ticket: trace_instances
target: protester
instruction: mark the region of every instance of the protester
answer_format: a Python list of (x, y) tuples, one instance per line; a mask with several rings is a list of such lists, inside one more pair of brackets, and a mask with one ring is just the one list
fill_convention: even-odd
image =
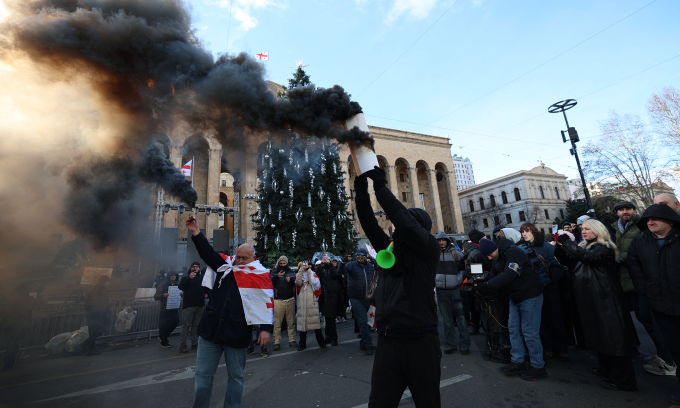
[[(191, 217), (186, 223), (186, 227), (192, 234), (191, 238), (201, 258), (209, 267), (204, 276), (203, 285), (211, 289), (209, 301), (198, 328), (199, 346), (196, 361), (196, 367), (193, 408), (209, 408), (214, 377), (220, 358), (224, 353), (228, 379), (224, 403), (224, 407), (237, 407), (241, 404), (244, 382), (243, 373), (246, 361), (246, 352), (252, 333), (252, 324), (260, 324), (261, 331), (259, 335), (260, 345), (266, 347), (272, 330), (273, 310), (264, 304), (255, 303), (259, 300), (249, 295), (245, 299), (233, 270), (247, 265), (251, 274), (263, 275), (268, 272), (255, 257), (255, 248), (249, 244), (242, 244), (237, 248), (235, 257), (224, 258), (214, 250), (204, 235), (200, 231), (198, 221)], [(249, 288), (250, 292), (261, 289), (264, 293), (262, 297), (274, 296), (271, 279), (257, 279), (258, 288)]]
[(98, 282), (88, 293), (85, 298), (84, 307), (86, 319), (86, 323), (88, 327), (88, 337), (83, 344), (83, 348), (87, 355), (97, 355), (101, 353), (95, 350), (97, 338), (101, 336), (106, 330), (108, 322), (107, 318), (109, 311), (109, 296), (107, 288), (110, 282), (110, 278), (105, 275), (99, 277)]
[[(665, 204), (655, 204), (648, 207), (641, 217), (637, 224), (642, 234), (635, 236), (628, 249), (627, 260), (627, 267), (635, 288), (639, 295), (645, 297), (668, 348), (675, 362), (680, 361), (680, 216), (669, 206)], [(680, 405), (680, 392), (676, 392), (669, 396), (669, 401), (676, 405)], [(676, 370), (676, 376), (680, 381), (680, 370)]]
[(198, 340), (197, 331), (204, 309), (204, 302), (207, 297), (202, 286), (202, 281), (203, 277), (199, 274), (200, 270), (200, 266), (199, 262), (193, 262), (190, 267), (189, 271), (189, 275), (182, 278), (178, 286), (182, 295), (182, 302), (183, 308), (182, 313), (183, 321), (182, 330), (180, 338), (180, 353), (188, 353), (186, 341), (190, 334), (192, 344), (191, 349), (198, 349)]
[(619, 219), (610, 226), (616, 231), (616, 243), (619, 254), (618, 258), (620, 282), (627, 300), (632, 306), (638, 321), (642, 323), (653, 342), (656, 349), (656, 354), (649, 363), (642, 367), (647, 371), (656, 375), (676, 375), (677, 368), (660, 330), (657, 326), (653, 315), (644, 296), (639, 295), (636, 291), (625, 264), (627, 260), (627, 251), (634, 237), (641, 234), (637, 224), (640, 218), (637, 214), (635, 205), (631, 202), (623, 201), (615, 204), (614, 209)]
[(317, 266), (316, 273), (320, 281), (321, 287), (321, 296), (319, 302), (322, 314), (325, 319), (325, 343), (334, 346), (338, 346), (338, 335), (336, 327), (336, 317), (341, 313), (341, 309), (344, 309), (344, 304), (342, 296), (342, 281), (339, 270), (332, 264), (328, 255), (324, 254), (321, 265)]
[[(490, 290), (503, 290), (508, 294), (510, 307), (508, 325), (511, 344), (511, 364), (499, 368), (505, 375), (520, 375), (522, 379), (533, 381), (546, 377), (547, 373), (544, 366), (543, 351), (539, 334), (541, 318), (541, 309), (543, 301), (543, 286), (541, 282), (524, 251), (512, 244), (510, 240), (500, 237), (497, 244), (489, 239), (481, 239), (480, 244), (480, 253), (494, 261), (490, 280), (477, 285), (475, 289), (483, 295)], [(528, 348), (529, 364), (524, 363)]]
[(592, 373), (606, 379), (599, 384), (605, 389), (631, 391), (637, 389), (632, 357), (636, 355), (635, 334), (631, 316), (625, 305), (624, 296), (618, 274), (618, 266), (615, 260), (618, 254), (616, 246), (611, 240), (607, 228), (598, 220), (588, 219), (581, 224), (583, 240), (578, 246), (564, 233), (557, 238), (557, 251), (562, 251), (567, 256), (578, 262), (574, 275), (575, 295), (587, 347), (598, 352), (599, 368), (592, 368)]
[(374, 349), (367, 318), (368, 309), (370, 308), (370, 303), (367, 299), (368, 291), (368, 287), (373, 278), (374, 270), (374, 266), (370, 264), (366, 261), (367, 253), (366, 249), (360, 248), (356, 255), (356, 261), (352, 261), (345, 264), (345, 270), (347, 278), (347, 290), (352, 310), (353, 316), (359, 327), (361, 337), (360, 344), (360, 350), (365, 351), (369, 355), (374, 354)]
[(160, 269), (155, 276), (154, 282), (152, 287), (156, 287), (163, 283), (164, 283), (167, 278), (166, 276), (165, 269)]
[(297, 295), (297, 328), (300, 332), (300, 339), (298, 347), (298, 352), (307, 348), (306, 340), (308, 331), (313, 330), (320, 348), (326, 348), (326, 344), (324, 338), (321, 328), (321, 317), (318, 300), (321, 293), (321, 285), (320, 281), (309, 264), (304, 263), (299, 269), (296, 275)]
[(572, 232), (572, 224), (568, 222), (565, 222), (562, 227), (564, 232)]
[(32, 312), (36, 300), (28, 293), (33, 289), (31, 284), (27, 283), (18, 284), (10, 293), (2, 293), (0, 301), (0, 340), (0, 349), (5, 350), (2, 369), (0, 371), (8, 371), (13, 369), (21, 343), (31, 326)]
[(346, 279), (344, 271), (344, 265), (336, 259), (333, 259), (331, 262), (333, 266), (337, 269), (340, 275), (341, 294), (342, 296), (338, 311), (338, 315), (336, 318), (336, 323), (346, 323), (346, 315), (347, 305), (349, 301), (347, 296), (347, 292)]
[[(468, 355), (471, 342), (464, 314), (463, 301), (461, 295), (461, 285), (464, 279), (465, 270), (457, 268), (462, 258), (462, 254), (452, 245), (451, 240), (445, 232), (441, 231), (436, 237), (441, 249), (435, 283), (437, 290), (437, 301), (444, 324), (444, 336), (445, 340), (444, 353), (451, 354), (459, 347), (461, 355)], [(454, 320), (457, 324), (460, 340), (456, 340)]]
[(170, 348), (171, 346), (168, 340), (169, 335), (175, 330), (179, 322), (179, 318), (178, 309), (167, 309), (167, 299), (169, 296), (169, 287), (178, 286), (178, 273), (172, 271), (165, 282), (157, 286), (154, 296), (154, 300), (160, 301), (159, 334), (159, 338), (162, 348)]
[(669, 206), (674, 211), (680, 216), (680, 203), (674, 194), (668, 193), (661, 193), (654, 197), (654, 204), (664, 204)]
[(289, 347), (297, 348), (296, 335), (294, 327), (295, 315), (295, 275), (288, 265), (288, 258), (282, 255), (278, 260), (276, 266), (271, 275), (275, 293), (274, 304), (274, 326), (273, 330), (274, 346), (273, 351), (280, 351), (282, 323), (285, 317), (287, 324), (287, 329), (289, 341)]
[(440, 407), (441, 352), (437, 326), (438, 320), (434, 296), (435, 280), (439, 259), (440, 247), (431, 232), (432, 221), (427, 212), (419, 208), (408, 209), (388, 190), (385, 172), (377, 167), (355, 178), (356, 208), (360, 223), (375, 251), (386, 249), (390, 243), (390, 237), (383, 231), (374, 215), (368, 190), (367, 176), (372, 179), (376, 199), (395, 228), (393, 235), (395, 265), (389, 269), (380, 269), (377, 288), (374, 294), (377, 330), (379, 334), (378, 345), (372, 373), (369, 407), (396, 407), (401, 400), (404, 390), (408, 387), (416, 407)]
[[(579, 263), (577, 259), (571, 257), (564, 251), (556, 249), (554, 255), (559, 262), (564, 266), (565, 272), (559, 286), (563, 310), (563, 316), (568, 338), (570, 344), (582, 349), (586, 348), (586, 344), (578, 308), (576, 301), (576, 296), (573, 284), (575, 270)], [(574, 234), (566, 231), (564, 233), (571, 241), (576, 242)], [(550, 243), (555, 247), (557, 244), (557, 240)]]
[(551, 282), (545, 286), (543, 293), (543, 304), (541, 314), (541, 322), (540, 335), (545, 357), (550, 358), (557, 356), (560, 361), (567, 362), (571, 361), (568, 351), (567, 333), (564, 326), (562, 307), (558, 286), (564, 274), (564, 269), (554, 255), (555, 247), (544, 242), (544, 235), (540, 233), (535, 225), (530, 223), (525, 223), (519, 228), (523, 239), (517, 245), (532, 248), (545, 260), (549, 262)]

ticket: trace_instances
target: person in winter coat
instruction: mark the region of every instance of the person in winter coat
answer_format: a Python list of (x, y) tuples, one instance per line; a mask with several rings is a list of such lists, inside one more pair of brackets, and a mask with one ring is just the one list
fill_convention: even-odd
[(592, 373), (606, 379), (599, 384), (604, 388), (612, 390), (624, 390), (629, 391), (637, 389), (632, 359), (637, 353), (635, 342), (636, 336), (631, 316), (627, 308), (618, 274), (617, 253), (616, 245), (610, 240), (610, 235), (605, 225), (596, 220), (590, 219), (583, 222), (581, 229), (583, 240), (578, 246), (566, 234), (558, 235), (556, 249), (577, 262), (574, 274), (574, 285), (576, 300), (587, 347), (598, 352), (599, 368), (592, 368)]
[[(510, 311), (508, 323), (511, 345), (511, 363), (499, 369), (506, 375), (520, 375), (522, 379), (533, 381), (547, 376), (539, 334), (543, 296), (543, 286), (524, 251), (512, 244), (510, 240), (500, 237), (497, 244), (493, 241), (485, 239), (480, 241), (480, 252), (494, 262), (489, 281), (476, 285), (476, 290), (483, 295), (490, 290), (503, 290), (508, 294)], [(525, 362), (525, 356), (528, 348), (529, 366)]]
[(331, 262), (333, 266), (337, 269), (340, 276), (341, 294), (342, 298), (338, 307), (339, 307), (337, 312), (336, 323), (342, 323), (346, 322), (346, 313), (347, 305), (349, 301), (347, 295), (346, 277), (344, 271), (344, 265), (336, 259), (332, 259)]
[(504, 225), (498, 224), (499, 225), (495, 225), (492, 233), (493, 239), (494, 240), (496, 240), (499, 234), (505, 227)]
[(182, 312), (183, 321), (182, 330), (180, 338), (180, 346), (179, 353), (188, 353), (187, 340), (190, 334), (192, 344), (191, 349), (198, 349), (198, 339), (197, 332), (200, 321), (204, 311), (204, 302), (207, 297), (202, 286), (202, 281), (203, 277), (199, 274), (201, 265), (197, 262), (193, 262), (190, 267), (189, 271), (189, 275), (182, 278), (178, 286), (183, 299), (182, 304), (183, 307)]
[(656, 349), (656, 354), (648, 364), (643, 365), (644, 369), (652, 374), (659, 375), (675, 375), (677, 370), (676, 365), (665, 342), (663, 335), (657, 325), (652, 312), (647, 303), (647, 299), (637, 293), (626, 267), (628, 249), (633, 239), (641, 233), (637, 225), (640, 218), (633, 203), (628, 201), (621, 201), (614, 206), (614, 210), (619, 218), (616, 222), (612, 223), (611, 227), (615, 230), (616, 243), (619, 255), (618, 256), (620, 281), (625, 295), (633, 310), (638, 321), (642, 323), (653, 342)]
[(342, 290), (342, 279), (340, 273), (337, 269), (331, 262), (328, 256), (324, 255), (320, 264), (316, 269), (316, 274), (320, 280), (322, 293), (323, 303), (321, 306), (321, 312), (325, 319), (326, 326), (325, 331), (325, 343), (334, 346), (338, 346), (338, 336), (336, 328), (336, 318), (343, 307)]
[(165, 283), (157, 286), (154, 296), (154, 300), (160, 301), (159, 335), (159, 339), (163, 348), (170, 348), (171, 346), (168, 340), (169, 335), (175, 330), (179, 322), (179, 318), (178, 309), (167, 309), (167, 299), (169, 295), (169, 287), (174, 286), (178, 286), (178, 273), (172, 272)]
[[(666, 204), (655, 204), (648, 207), (641, 217), (637, 224), (642, 233), (635, 237), (628, 248), (627, 261), (627, 268), (636, 290), (639, 295), (645, 297), (657, 324), (663, 335), (667, 346), (673, 358), (676, 362), (680, 361), (680, 216)], [(675, 392), (668, 398), (673, 404), (680, 405), (680, 392)], [(680, 372), (676, 370), (676, 376), (680, 381)]]
[(288, 326), (289, 347), (297, 348), (296, 335), (294, 328), (295, 308), (295, 274), (290, 268), (288, 264), (288, 258), (282, 255), (278, 260), (276, 266), (271, 275), (275, 293), (274, 304), (274, 330), (273, 334), (274, 342), (274, 346), (273, 351), (280, 351), (282, 323), (285, 317)]
[(387, 179), (384, 171), (377, 167), (355, 178), (356, 204), (359, 221), (375, 251), (386, 249), (391, 243), (390, 237), (383, 231), (374, 215), (368, 190), (367, 176), (372, 179), (376, 199), (394, 226), (393, 237), (395, 264), (391, 269), (379, 269), (378, 284), (374, 295), (377, 331), (379, 335), (371, 380), (371, 392), (369, 398), (369, 407), (397, 407), (407, 386), (410, 391), (416, 407), (441, 407), (439, 384), (441, 375), (441, 353), (438, 330), (438, 320), (434, 296), (435, 280), (439, 261), (440, 247), (435, 238), (431, 233), (432, 221), (427, 212), (418, 208), (406, 208), (387, 187)]
[[(462, 254), (453, 246), (449, 237), (444, 231), (440, 231), (436, 237), (441, 249), (435, 283), (437, 290), (437, 300), (440, 312), (444, 321), (445, 337), (444, 353), (451, 354), (457, 349), (457, 343), (462, 355), (469, 355), (470, 339), (464, 313), (463, 303), (461, 295), (461, 285), (464, 279), (465, 269), (457, 267), (462, 263)], [(457, 324), (459, 332), (459, 341), (456, 341), (454, 319)]]
[(367, 298), (369, 286), (373, 279), (374, 270), (374, 266), (366, 261), (367, 255), (367, 249), (361, 248), (357, 251), (356, 260), (346, 263), (344, 268), (347, 279), (347, 291), (352, 309), (352, 314), (359, 327), (361, 337), (360, 344), (360, 349), (370, 355), (374, 354), (374, 349), (367, 318), (367, 314), (371, 304)]
[(568, 341), (562, 311), (562, 306), (558, 286), (564, 274), (564, 268), (554, 256), (555, 247), (545, 242), (544, 237), (533, 223), (523, 223), (520, 228), (523, 239), (516, 245), (531, 248), (550, 264), (551, 282), (545, 286), (543, 293), (543, 303), (541, 315), (541, 324), (540, 335), (546, 359), (556, 355), (560, 361), (568, 363), (571, 359), (568, 353)]
[(298, 347), (298, 352), (307, 348), (306, 340), (308, 331), (313, 330), (320, 348), (326, 348), (326, 345), (321, 328), (321, 317), (318, 300), (321, 293), (321, 284), (318, 277), (309, 264), (303, 264), (297, 273), (295, 283), (297, 286), (297, 328), (300, 332), (300, 339)]
[(109, 276), (100, 276), (98, 282), (86, 296), (84, 306), (86, 318), (86, 323), (88, 327), (88, 337), (83, 344), (83, 348), (87, 355), (96, 355), (101, 353), (95, 350), (97, 338), (101, 336), (106, 330), (108, 322), (107, 317), (109, 310), (109, 296), (107, 287), (110, 281)]
[(512, 228), (503, 228), (499, 231), (498, 231), (495, 237), (495, 239), (496, 243), (499, 237), (504, 237), (516, 244), (518, 242), (522, 240), (522, 235), (516, 230)]

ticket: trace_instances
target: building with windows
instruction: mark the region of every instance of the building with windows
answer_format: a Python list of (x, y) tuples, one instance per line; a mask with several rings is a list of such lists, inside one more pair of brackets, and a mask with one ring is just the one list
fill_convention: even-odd
[(457, 155), (452, 155), (453, 166), (453, 170), (455, 175), (457, 187), (459, 191), (470, 187), (475, 185), (474, 173), (473, 170), (472, 163), (469, 158), (464, 158)]
[(482, 231), (490, 235), (495, 225), (501, 224), (505, 226), (518, 229), (524, 222), (530, 222), (536, 225), (539, 230), (545, 233), (551, 231), (555, 218), (564, 219), (566, 214), (566, 200), (570, 198), (570, 192), (566, 177), (541, 164), (527, 171), (520, 171), (483, 183), (468, 188), (458, 192), (466, 232), (474, 228)]

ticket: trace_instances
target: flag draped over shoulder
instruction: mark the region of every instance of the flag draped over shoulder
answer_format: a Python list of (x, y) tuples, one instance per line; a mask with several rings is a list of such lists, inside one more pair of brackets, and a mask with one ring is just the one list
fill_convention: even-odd
[[(226, 263), (219, 268), (217, 272), (224, 272), (217, 285), (218, 288), (222, 281), (229, 273), (233, 272), (241, 296), (247, 324), (249, 325), (258, 324), (273, 324), (274, 290), (269, 271), (257, 260), (246, 265), (233, 265), (234, 257), (222, 255)], [(201, 285), (213, 289), (217, 273), (208, 266)]]

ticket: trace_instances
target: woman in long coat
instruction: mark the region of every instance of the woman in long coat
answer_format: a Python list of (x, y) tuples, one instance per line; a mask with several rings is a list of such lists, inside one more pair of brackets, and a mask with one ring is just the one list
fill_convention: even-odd
[(326, 324), (325, 333), (325, 344), (331, 343), (333, 347), (338, 345), (338, 336), (336, 328), (336, 317), (340, 315), (339, 311), (343, 309), (342, 278), (340, 271), (332, 264), (328, 256), (324, 254), (321, 264), (317, 266), (316, 273), (320, 280), (322, 293), (321, 296), (321, 312), (325, 319)]
[(309, 265), (302, 265), (299, 269), (296, 275), (297, 295), (297, 327), (300, 332), (300, 341), (298, 345), (298, 351), (306, 350), (306, 343), (307, 331), (314, 330), (316, 338), (321, 348), (326, 348), (322, 331), (318, 298), (321, 291), (321, 285), (318, 278)]
[(576, 262), (573, 281), (576, 300), (587, 348), (598, 351), (599, 368), (592, 368), (592, 373), (606, 379), (599, 384), (605, 389), (630, 391), (636, 390), (636, 379), (632, 359), (637, 353), (635, 342), (636, 337), (630, 312), (624, 307), (624, 296), (618, 275), (617, 250), (605, 226), (599, 221), (591, 219), (582, 223), (582, 235), (584, 239), (579, 246), (565, 234), (558, 236), (556, 250)]

